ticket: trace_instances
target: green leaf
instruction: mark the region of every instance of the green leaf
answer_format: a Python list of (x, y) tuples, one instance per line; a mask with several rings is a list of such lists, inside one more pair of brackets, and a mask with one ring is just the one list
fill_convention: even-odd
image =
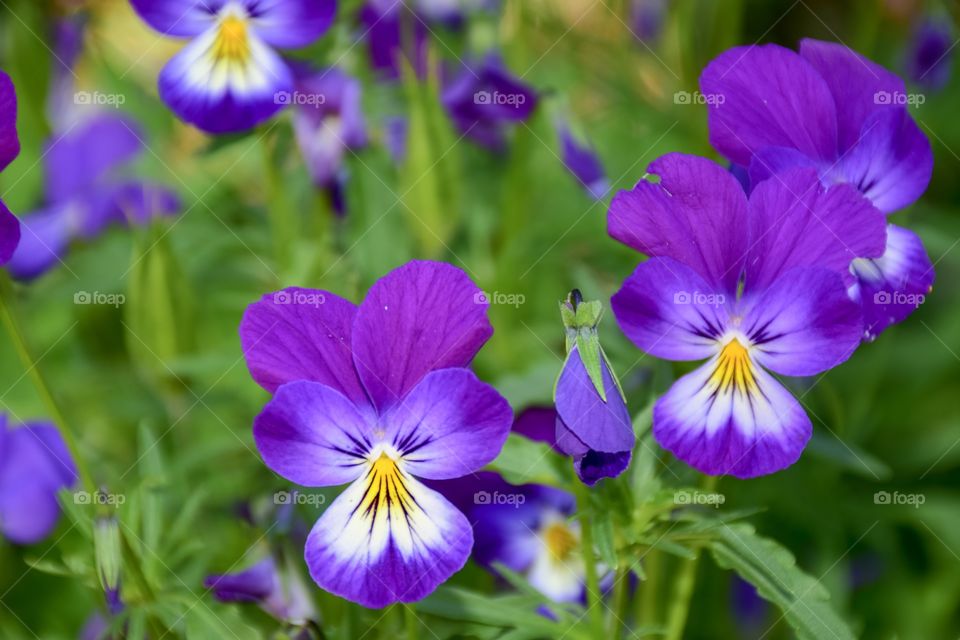
[(536, 442), (519, 435), (511, 433), (499, 455), (489, 467), (499, 472), (510, 484), (538, 483), (562, 487), (567, 481), (562, 470), (566, 465), (565, 460), (560, 456), (546, 443)]
[(758, 535), (751, 525), (741, 523), (722, 527), (716, 533), (710, 544), (710, 549), (718, 565), (735, 571), (745, 580), (756, 586), (759, 595), (779, 607), (785, 619), (802, 639), (821, 640), (851, 640), (855, 637), (848, 626), (830, 606), (828, 592), (820, 582), (799, 568), (794, 557), (787, 549), (776, 542)]

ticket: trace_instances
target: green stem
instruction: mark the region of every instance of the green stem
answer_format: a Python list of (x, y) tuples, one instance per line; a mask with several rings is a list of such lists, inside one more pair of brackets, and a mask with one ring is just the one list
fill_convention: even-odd
[(629, 570), (625, 567), (621, 566), (616, 571), (613, 594), (613, 614), (611, 636), (612, 640), (619, 640), (623, 637), (623, 633), (626, 628), (627, 606), (627, 595), (629, 583)]
[(587, 608), (596, 639), (606, 637), (603, 610), (599, 605), (602, 598), (597, 571), (597, 558), (593, 539), (592, 518), (592, 510), (589, 504), (589, 496), (583, 484), (575, 477), (573, 481), (580, 515), (581, 539), (581, 548), (585, 565), (587, 596)]
[(406, 625), (406, 631), (408, 640), (417, 640), (419, 636), (419, 622), (412, 606), (408, 604), (404, 606), (404, 610)]
[(37, 361), (33, 358), (13, 310), (12, 297), (12, 287), (7, 274), (2, 274), (0, 282), (0, 316), (5, 327), (24, 366), (49, 414), (64, 440), (77, 469), (81, 483), (84, 489), (91, 494), (96, 490), (84, 460), (81, 456), (77, 442), (44, 377)]
[(661, 566), (663, 561), (662, 553), (654, 548), (649, 548), (646, 553), (644, 567), (645, 579), (639, 589), (637, 604), (636, 618), (641, 626), (654, 625), (659, 623), (659, 595)]
[(281, 281), (288, 272), (296, 233), (296, 218), (292, 215), (293, 211), (288, 202), (283, 184), (281, 172), (274, 162), (273, 148), (269, 132), (265, 132), (262, 136), (260, 142), (263, 149), (267, 215), (270, 223), (276, 263)]
[[(682, 565), (675, 579), (671, 605), (668, 614), (666, 640), (681, 640), (688, 614), (695, 585), (699, 556), (699, 551), (693, 559), (682, 560)], [(704, 476), (701, 483), (702, 491), (706, 493), (713, 493), (716, 489), (718, 478), (714, 476)]]

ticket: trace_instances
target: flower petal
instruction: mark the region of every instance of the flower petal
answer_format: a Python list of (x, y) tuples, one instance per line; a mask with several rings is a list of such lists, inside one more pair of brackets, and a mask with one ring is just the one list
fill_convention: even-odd
[(786, 271), (799, 266), (817, 266), (831, 269), (841, 274), (848, 283), (852, 283), (849, 265), (854, 258), (877, 257), (882, 254), (885, 240), (885, 217), (850, 185), (840, 184), (827, 188), (822, 185), (816, 173), (809, 169), (794, 169), (758, 184), (750, 196), (750, 234), (751, 244), (747, 262), (745, 285), (747, 291), (759, 291), (769, 286)]
[(622, 332), (641, 350), (658, 357), (673, 360), (702, 360), (714, 353), (717, 339), (723, 334), (729, 321), (727, 303), (733, 304), (732, 296), (716, 292), (695, 272), (684, 264), (670, 258), (652, 258), (638, 266), (611, 300), (611, 306)]
[(241, 36), (234, 36), (231, 46), (240, 49), (224, 53), (220, 25), (215, 25), (193, 40), (168, 63), (161, 72), (159, 79), (160, 96), (176, 115), (186, 122), (210, 133), (223, 133), (247, 130), (272, 116), (284, 107), (284, 101), (277, 99), (277, 94), (292, 91), (293, 82), (292, 73), (280, 57), (249, 29)]
[(10, 212), (2, 201), (0, 201), (0, 265), (6, 264), (14, 253), (21, 239), (21, 228), (20, 223), (16, 217)]
[(917, 200), (926, 189), (931, 177), (933, 168), (933, 155), (929, 141), (904, 108), (891, 108), (874, 112), (864, 123), (861, 137), (842, 159), (835, 172), (837, 176), (853, 184), (883, 212), (890, 213), (908, 206)]
[(811, 168), (820, 171), (824, 166), (822, 162), (811, 158), (796, 149), (781, 147), (765, 147), (756, 152), (752, 157), (748, 170), (750, 188), (747, 193), (752, 192), (752, 188), (761, 182), (773, 176), (798, 168)]
[(630, 191), (621, 191), (612, 200), (608, 214), (608, 232), (613, 238), (651, 257), (670, 257), (691, 267), (715, 289), (735, 291), (747, 245), (747, 239), (743, 231), (747, 224), (746, 196), (736, 179), (731, 173), (710, 160), (672, 152), (659, 158), (648, 167), (647, 172), (660, 177), (659, 184), (642, 181)]
[(714, 475), (732, 475), (739, 478), (750, 478), (775, 472), (793, 464), (799, 457), (812, 432), (810, 420), (796, 399), (777, 381), (761, 368), (751, 363), (749, 389), (739, 384), (724, 384), (719, 355), (680, 379), (657, 402), (654, 408), (653, 433), (659, 443), (683, 461), (705, 474)]
[(374, 430), (366, 418), (347, 398), (334, 389), (319, 383), (307, 381), (298, 381), (282, 385), (254, 421), (253, 434), (258, 449), (268, 467), (288, 480), (304, 486), (336, 486), (352, 481), (364, 473), (367, 455), (373, 447), (369, 439)]
[(862, 306), (866, 339), (873, 340), (889, 326), (902, 321), (920, 305), (932, 288), (935, 275), (934, 268), (920, 238), (912, 231), (893, 225), (888, 225), (886, 250), (881, 258), (855, 261), (853, 267), (857, 280), (856, 292)]
[(736, 163), (748, 166), (752, 155), (764, 147), (773, 146), (793, 148), (812, 158), (832, 161), (837, 156), (837, 114), (829, 86), (813, 66), (791, 50), (772, 44), (730, 48), (709, 63), (699, 78), (701, 90), (705, 95), (718, 97), (708, 103), (708, 118), (710, 141), (717, 150)]
[(396, 405), (381, 418), (381, 426), (385, 431), (385, 436), (401, 454), (407, 469), (415, 476), (431, 479), (448, 479), (462, 476), (475, 471), (493, 460), (499, 453), (509, 433), (513, 418), (509, 403), (492, 387), (482, 382), (469, 369), (452, 369), (437, 370), (426, 376)]
[(252, 16), (251, 23), (257, 34), (268, 44), (282, 48), (293, 48), (304, 47), (312, 43), (327, 31), (333, 22), (337, 6), (336, 0), (243, 0)]
[(75, 230), (73, 220), (76, 216), (77, 206), (70, 204), (60, 204), (23, 217), (20, 222), (20, 240), (7, 265), (8, 271), (17, 279), (28, 280), (39, 276), (58, 263), (68, 247)]
[(279, 588), (279, 580), (273, 559), (267, 556), (252, 566), (238, 572), (229, 574), (209, 575), (204, 580), (204, 588), (213, 591), (215, 597), (222, 602), (260, 602), (266, 600), (273, 592)]
[(388, 465), (382, 469), (372, 466), (367, 474), (354, 482), (331, 504), (314, 526), (306, 543), (305, 558), (313, 580), (325, 590), (367, 607), (380, 608), (396, 602), (412, 602), (423, 598), (462, 567), (468, 558), (473, 542), (472, 528), (466, 517), (437, 492), (425, 486), (396, 466)]
[(555, 446), (556, 436), (556, 426), (557, 412), (552, 406), (530, 406), (523, 410), (517, 415), (512, 428), (513, 432), (520, 434), (531, 440)]
[(215, 21), (217, 12), (226, 4), (228, 0), (131, 0), (131, 4), (140, 17), (154, 29), (166, 35), (176, 37), (188, 37), (198, 35), (207, 29)]
[(790, 376), (812, 376), (829, 369), (848, 359), (859, 344), (862, 333), (862, 316), (857, 304), (850, 299), (840, 275), (824, 268), (797, 268), (786, 273), (769, 288), (758, 295), (744, 298), (742, 312), (742, 329), (753, 345), (752, 354), (757, 363), (778, 373)]
[(17, 109), (16, 91), (12, 82), (6, 73), (0, 70), (0, 171), (6, 168), (17, 156), (20, 150), (20, 145), (16, 127)]
[(868, 117), (879, 108), (883, 108), (884, 100), (876, 94), (883, 93), (905, 95), (904, 82), (888, 70), (841, 44), (810, 39), (803, 39), (800, 45), (800, 54), (819, 74), (827, 84), (836, 106), (839, 152), (843, 152), (856, 142)]
[(266, 390), (274, 393), (281, 384), (297, 380), (312, 380), (336, 389), (359, 406), (370, 403), (354, 368), (350, 347), (352, 328), (358, 308), (352, 303), (326, 291), (290, 287), (277, 292), (266, 294), (259, 301), (248, 306), (240, 325), (241, 344), (252, 377)]
[(368, 393), (381, 413), (399, 401), (429, 372), (436, 369), (466, 366), (493, 332), (487, 317), (488, 302), (483, 294), (463, 271), (445, 263), (425, 261), (412, 261), (394, 270), (375, 283), (357, 312), (352, 339), (354, 360), (358, 373)]

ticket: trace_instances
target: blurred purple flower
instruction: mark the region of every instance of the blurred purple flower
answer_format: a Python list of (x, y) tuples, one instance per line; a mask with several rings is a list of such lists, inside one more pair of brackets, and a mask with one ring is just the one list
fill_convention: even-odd
[(916, 29), (909, 44), (907, 54), (907, 75), (913, 82), (930, 90), (941, 90), (949, 81), (952, 69), (954, 42), (950, 25), (945, 19), (936, 20), (929, 18), (922, 21)]
[(154, 29), (167, 36), (191, 40), (164, 68), (159, 75), (159, 92), (162, 99), (179, 118), (209, 133), (226, 133), (246, 130), (270, 118), (290, 102), (289, 97), (294, 88), (293, 72), (273, 48), (298, 48), (308, 46), (324, 34), (332, 24), (336, 10), (336, 0), (284, 0), (280, 2), (263, 2), (258, 0), (131, 0), (134, 10)]
[(297, 99), (293, 114), (293, 125), (297, 142), (312, 180), (317, 187), (326, 190), (330, 196), (336, 213), (341, 215), (345, 213), (342, 192), (346, 179), (343, 161), (346, 151), (359, 149), (368, 143), (361, 102), (361, 87), (360, 82), (336, 67), (326, 69), (297, 71), (296, 91)]
[(458, 129), (476, 142), (493, 150), (501, 150), (504, 145), (504, 130), (507, 124), (526, 121), (536, 108), (538, 97), (535, 91), (510, 73), (496, 54), (489, 54), (481, 63), (474, 65), (465, 65), (443, 91), (442, 100), (447, 112)]
[(772, 473), (795, 463), (811, 435), (812, 425), (803, 407), (767, 369), (783, 376), (813, 376), (844, 362), (858, 346), (864, 327), (859, 307), (846, 292), (854, 279), (849, 267), (853, 258), (878, 256), (883, 252), (885, 231), (883, 215), (849, 184), (824, 187), (813, 169), (794, 169), (755, 186), (748, 200), (733, 174), (710, 160), (676, 153), (657, 158), (646, 170), (660, 182), (640, 181), (632, 190), (619, 192), (608, 209), (609, 235), (647, 256), (612, 299), (612, 308), (622, 330), (645, 353), (669, 360), (708, 361), (675, 382), (653, 407), (653, 432), (660, 445), (703, 473), (747, 478)]
[(732, 617), (736, 626), (740, 633), (740, 638), (752, 638), (761, 637), (765, 629), (765, 624), (770, 610), (770, 606), (767, 601), (760, 597), (755, 586), (734, 574), (730, 582), (730, 606), (733, 613)]
[(238, 602), (255, 603), (268, 613), (279, 620), (295, 624), (303, 624), (316, 618), (316, 612), (306, 588), (297, 572), (291, 568), (280, 569), (270, 555), (246, 569), (232, 574), (209, 575), (204, 581), (204, 588), (213, 591), (215, 597), (222, 602)]
[(254, 421), (254, 439), (267, 466), (288, 480), (304, 486), (349, 485), (322, 514), (307, 539), (305, 555), (311, 576), (324, 590), (373, 608), (422, 599), (464, 565), (472, 545), (472, 530), (463, 514), (418, 479), (451, 479), (474, 472), (497, 456), (508, 434), (513, 416), (509, 405), (494, 388), (481, 381), (466, 367), (492, 333), (482, 293), (464, 272), (446, 263), (415, 261), (395, 269), (374, 284), (359, 307), (327, 291), (291, 288), (265, 296), (247, 309), (239, 329), (245, 357), (253, 379), (275, 395)]
[(395, 164), (400, 165), (406, 157), (407, 143), (407, 139), (409, 124), (406, 116), (392, 116), (387, 118), (384, 124), (385, 134), (385, 143), (392, 160)]
[(360, 9), (360, 20), (364, 31), (371, 63), (374, 69), (388, 79), (394, 80), (400, 77), (403, 62), (410, 64), (418, 77), (422, 77), (426, 75), (428, 29), (423, 17), (420, 16), (402, 0), (369, 0)]
[(560, 139), (562, 160), (568, 169), (581, 184), (590, 196), (598, 200), (603, 199), (609, 188), (609, 182), (598, 155), (589, 145), (580, 143), (567, 126), (561, 124), (558, 128), (558, 134)]
[(43, 209), (23, 216), (21, 241), (7, 266), (12, 275), (21, 279), (35, 278), (56, 264), (74, 239), (89, 240), (97, 236), (111, 223), (130, 224), (147, 224), (156, 216), (174, 214), (179, 208), (179, 200), (174, 193), (163, 187), (137, 180), (124, 178), (117, 173), (142, 150), (142, 133), (134, 122), (125, 117), (102, 113), (88, 119), (49, 141), (43, 156), (46, 180), (46, 201)]
[(34, 544), (46, 538), (54, 529), (60, 514), (58, 492), (75, 484), (77, 480), (77, 471), (67, 448), (56, 428), (51, 424), (43, 422), (31, 422), (17, 428), (8, 428), (6, 414), (0, 414), (0, 531), (10, 541), (20, 544)]
[[(4, 72), (0, 70), (0, 173), (19, 155), (20, 146), (16, 128), (17, 106), (16, 94), (12, 81)], [(4, 264), (11, 258), (20, 239), (21, 233), (20, 225), (17, 219), (0, 200), (0, 264)]]
[[(884, 213), (891, 213), (914, 203), (925, 190), (932, 174), (933, 156), (929, 142), (910, 115), (907, 107), (918, 97), (907, 93), (903, 81), (893, 73), (842, 45), (807, 39), (801, 42), (799, 53), (774, 44), (731, 48), (713, 60), (702, 73), (700, 80), (701, 92), (713, 99), (708, 102), (710, 140), (716, 149), (736, 164), (748, 167), (751, 189), (771, 176), (803, 166), (816, 171), (824, 185), (847, 183), (853, 185)], [(876, 260), (855, 260), (852, 267), (858, 279), (851, 291), (860, 302), (865, 319), (864, 338), (873, 339), (891, 324), (900, 322), (916, 309), (931, 288), (935, 272), (920, 239), (914, 232), (890, 225), (885, 253)]]
[(630, 7), (630, 27), (633, 34), (636, 38), (644, 42), (657, 39), (661, 33), (667, 7), (667, 0), (632, 0)]

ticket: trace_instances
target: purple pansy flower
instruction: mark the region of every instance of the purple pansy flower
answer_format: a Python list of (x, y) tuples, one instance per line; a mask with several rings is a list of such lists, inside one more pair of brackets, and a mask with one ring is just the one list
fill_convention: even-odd
[(216, 598), (222, 602), (247, 602), (257, 604), (266, 612), (279, 620), (295, 624), (303, 624), (316, 619), (316, 612), (306, 588), (297, 572), (291, 568), (280, 569), (271, 556), (267, 556), (248, 568), (234, 573), (207, 576), (204, 581), (204, 588), (212, 590)]
[(17, 428), (8, 428), (6, 414), (0, 414), (0, 531), (7, 539), (19, 544), (33, 544), (46, 538), (55, 527), (60, 514), (58, 493), (61, 489), (73, 486), (77, 479), (77, 471), (68, 450), (57, 429), (51, 424), (43, 422), (31, 422)]
[(507, 124), (524, 121), (530, 117), (536, 106), (538, 99), (536, 92), (516, 77), (510, 74), (498, 56), (490, 54), (478, 65), (466, 65), (444, 89), (442, 95), (443, 104), (457, 128), (463, 133), (478, 143), (494, 150), (500, 150), (504, 144), (504, 129)]
[(326, 590), (371, 608), (421, 599), (463, 566), (472, 546), (472, 530), (463, 514), (417, 478), (437, 480), (466, 476), (494, 459), (505, 441), (513, 418), (508, 403), (490, 386), (482, 382), (466, 367), (492, 333), (481, 291), (461, 270), (443, 263), (415, 261), (398, 268), (375, 283), (359, 307), (329, 292), (294, 288), (268, 295), (248, 308), (239, 331), (252, 377), (275, 395), (254, 422), (254, 439), (267, 465), (281, 476), (304, 486), (349, 485), (317, 521), (306, 542), (305, 558), (313, 579)]
[(555, 426), (556, 448), (573, 458), (575, 472), (581, 481), (592, 486), (602, 478), (619, 476), (629, 465), (635, 438), (623, 393), (597, 337), (597, 326), (603, 311), (600, 302), (582, 302), (579, 291), (574, 290), (567, 302), (560, 304), (566, 332), (567, 356), (556, 384), (554, 395), (557, 417)]
[(560, 141), (562, 159), (566, 167), (581, 184), (590, 196), (598, 200), (603, 198), (609, 189), (609, 182), (599, 157), (595, 150), (587, 144), (581, 143), (566, 125), (561, 124), (558, 128), (558, 134)]
[(612, 201), (607, 219), (610, 236), (651, 257), (637, 268), (611, 300), (613, 310), (623, 332), (643, 351), (663, 359), (707, 362), (675, 382), (653, 407), (653, 432), (660, 445), (703, 473), (750, 478), (783, 469), (798, 460), (813, 427), (801, 404), (766, 370), (785, 376), (812, 376), (846, 361), (859, 344), (863, 323), (859, 307), (846, 293), (853, 279), (848, 267), (853, 258), (879, 256), (884, 249), (884, 216), (850, 185), (823, 186), (814, 170), (796, 169), (756, 185), (748, 199), (733, 174), (709, 160), (681, 154), (668, 154), (651, 163), (647, 173), (659, 176), (659, 183), (641, 181), (633, 190), (621, 192)]
[[(4, 170), (19, 154), (20, 146), (16, 127), (17, 105), (14, 85), (6, 73), (0, 70), (0, 171)], [(4, 264), (9, 260), (18, 244), (21, 234), (20, 225), (17, 219), (0, 200), (0, 264)]]
[(293, 114), (293, 125), (298, 145), (312, 180), (316, 186), (325, 190), (330, 194), (337, 214), (345, 213), (341, 194), (346, 177), (344, 173), (343, 160), (347, 151), (358, 149), (366, 145), (367, 137), (361, 104), (361, 86), (359, 82), (336, 67), (320, 70), (304, 70), (297, 79), (296, 88), (299, 99)]
[(585, 592), (585, 566), (581, 549), (579, 524), (572, 518), (576, 507), (573, 495), (556, 488), (534, 484), (515, 486), (507, 483), (495, 472), (481, 472), (472, 476), (453, 481), (433, 484), (464, 512), (473, 524), (475, 542), (473, 556), (477, 563), (495, 572), (494, 564), (500, 564), (525, 576), (533, 587), (555, 602), (580, 602)]
[(410, 64), (417, 76), (422, 77), (426, 74), (428, 29), (425, 20), (417, 14), (417, 7), (410, 8), (403, 0), (369, 0), (360, 9), (360, 20), (365, 33), (371, 65), (387, 79), (393, 80), (399, 78), (403, 64)]
[(293, 71), (273, 48), (296, 48), (310, 45), (331, 26), (336, 9), (336, 0), (131, 0), (133, 7), (152, 28), (166, 35), (192, 39), (162, 70), (159, 77), (159, 95), (178, 117), (209, 133), (226, 133), (246, 130), (271, 117), (286, 105), (276, 96), (294, 91)]
[(911, 40), (907, 54), (907, 75), (914, 83), (932, 90), (942, 89), (949, 81), (952, 69), (954, 42), (948, 18), (937, 19), (927, 18), (922, 21), (916, 29)]
[(100, 114), (92, 117), (50, 140), (43, 156), (46, 180), (46, 202), (41, 210), (23, 216), (21, 241), (6, 268), (19, 279), (29, 279), (39, 276), (57, 263), (74, 239), (89, 240), (97, 236), (111, 223), (128, 224), (146, 224), (159, 215), (174, 214), (179, 208), (179, 200), (174, 193), (163, 187), (118, 175), (118, 171), (143, 149), (142, 134), (136, 124), (127, 118), (110, 114)]
[(630, 6), (630, 25), (633, 35), (641, 41), (654, 40), (660, 36), (667, 8), (667, 0), (632, 0)]
[[(816, 170), (824, 184), (850, 183), (887, 214), (911, 205), (925, 190), (932, 174), (933, 157), (929, 142), (909, 114), (906, 105), (910, 97), (898, 76), (842, 45), (803, 39), (798, 53), (776, 45), (736, 47), (720, 55), (707, 66), (699, 81), (704, 94), (724, 97), (708, 104), (710, 139), (713, 145), (733, 162), (748, 168), (751, 186), (791, 168), (808, 167)], [(935, 271), (915, 233), (892, 226), (883, 259), (870, 262), (857, 261), (851, 266), (861, 286), (852, 292), (879, 290), (877, 298), (860, 296), (865, 320), (865, 337), (872, 340), (889, 325), (901, 321), (914, 310), (932, 286)]]

